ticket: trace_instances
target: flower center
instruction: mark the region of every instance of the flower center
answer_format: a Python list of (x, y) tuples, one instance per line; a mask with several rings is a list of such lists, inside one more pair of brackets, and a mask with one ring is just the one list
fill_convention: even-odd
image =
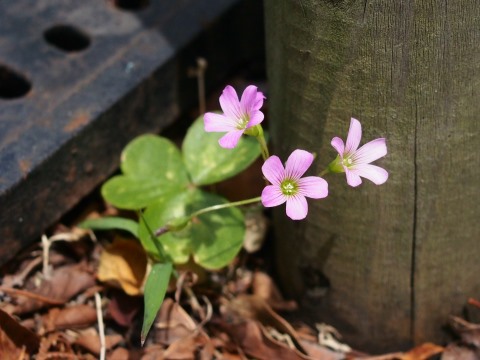
[(345, 158), (343, 160), (343, 165), (347, 167), (349, 167), (353, 165), (353, 160), (349, 157)]
[(242, 130), (246, 129), (246, 127), (250, 119), (248, 114), (244, 114), (239, 120), (238, 118), (237, 124), (237, 128), (238, 130)]
[(288, 179), (287, 179), (283, 181), (282, 182), (280, 185), (282, 193), (287, 196), (294, 195), (298, 192), (298, 185), (295, 181)]

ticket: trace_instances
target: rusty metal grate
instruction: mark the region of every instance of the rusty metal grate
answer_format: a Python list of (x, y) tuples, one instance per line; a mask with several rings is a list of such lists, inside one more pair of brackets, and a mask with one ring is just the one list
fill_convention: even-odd
[(195, 92), (183, 91), (185, 83), (195, 81), (186, 79), (186, 64), (201, 54), (216, 65), (210, 84), (214, 83), (250, 56), (263, 56), (261, 3), (257, 1), (223, 0), (113, 0), (109, 1), (87, 0), (80, 2), (73, 0), (19, 0), (0, 2), (0, 264), (7, 259), (56, 220), (116, 169), (120, 150), (132, 137), (145, 132), (157, 132), (173, 121), (182, 103), (190, 101)]

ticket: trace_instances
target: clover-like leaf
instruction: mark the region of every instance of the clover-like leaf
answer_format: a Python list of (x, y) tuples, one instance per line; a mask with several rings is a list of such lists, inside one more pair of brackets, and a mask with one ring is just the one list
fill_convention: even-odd
[[(245, 230), (244, 217), (241, 211), (236, 208), (228, 208), (206, 213), (192, 219), (191, 224), (181, 231), (175, 232), (170, 232), (156, 238), (173, 263), (186, 263), (191, 255), (198, 264), (209, 269), (217, 269), (227, 265), (236, 255), (242, 247)], [(153, 231), (158, 228), (163, 226), (171, 220), (191, 214), (197, 210), (211, 206), (226, 203), (226, 200), (218, 196), (196, 189), (192, 189), (180, 195), (173, 196), (148, 207), (143, 215), (144, 221), (140, 221), (139, 234), (140, 238), (146, 249), (156, 257), (161, 258), (161, 255), (149, 233), (147, 226)]]
[(145, 284), (144, 297), (144, 318), (141, 333), (141, 343), (144, 344), (148, 333), (163, 302), (166, 292), (173, 267), (171, 263), (157, 263), (153, 265)]
[(188, 175), (185, 168), (182, 157), (177, 147), (170, 141), (159, 136), (149, 134), (138, 137), (128, 144), (121, 156), (121, 167), (123, 174), (113, 177), (102, 186), (102, 194), (106, 201), (119, 208), (126, 209), (141, 209), (168, 194), (182, 191), (189, 183)]
[(111, 216), (107, 217), (93, 219), (89, 219), (84, 221), (78, 225), (80, 228), (96, 230), (107, 230), (116, 229), (126, 231), (130, 233), (136, 237), (138, 237), (138, 223), (135, 221), (130, 219), (119, 217), (115, 217)]
[(237, 146), (233, 149), (224, 149), (218, 144), (218, 140), (225, 134), (217, 133), (209, 133), (205, 132), (203, 122), (203, 117), (199, 117), (192, 125), (189, 129), (183, 143), (182, 147), (185, 164), (194, 184), (199, 185), (206, 185), (215, 183), (229, 178), (239, 173), (253, 163), (256, 158), (260, 155), (260, 146), (255, 138), (248, 136), (242, 136)]
[(164, 250), (168, 255), (168, 260), (178, 264), (187, 262), (191, 251), (190, 249), (189, 236), (184, 236), (184, 231), (173, 233), (168, 233), (156, 238), (152, 238), (152, 232), (166, 224), (170, 220), (181, 217), (186, 214), (186, 208), (193, 194), (194, 190), (189, 190), (178, 194), (174, 194), (163, 198), (154, 204), (150, 205), (141, 216), (139, 230), (139, 238), (146, 251), (155, 258), (163, 260), (167, 260), (162, 258)]

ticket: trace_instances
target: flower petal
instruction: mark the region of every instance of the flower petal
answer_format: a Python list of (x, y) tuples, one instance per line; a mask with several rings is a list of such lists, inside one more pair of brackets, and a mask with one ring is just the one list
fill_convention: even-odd
[(235, 147), (243, 133), (243, 130), (234, 130), (229, 132), (221, 138), (219, 139), (219, 143), (221, 147), (231, 149)]
[(253, 111), (250, 117), (250, 119), (248, 123), (247, 124), (246, 128), (250, 128), (261, 123), (262, 122), (264, 118), (264, 114), (260, 111)]
[(308, 212), (308, 205), (305, 197), (301, 195), (297, 194), (297, 195), (287, 197), (286, 212), (287, 216), (294, 220), (301, 220), (305, 218)]
[[(257, 104), (257, 87), (253, 85), (249, 85), (244, 91), (241, 98), (240, 102), (240, 106), (243, 113), (248, 113), (248, 114), (254, 109)], [(262, 99), (262, 103), (263, 105), (263, 101)]]
[(253, 106), (252, 110), (259, 110), (263, 105), (264, 99), (266, 99), (266, 98), (262, 92), (258, 91), (257, 92), (257, 93), (254, 106)]
[(277, 185), (269, 185), (264, 188), (262, 192), (261, 197), (262, 204), (266, 207), (272, 207), (277, 206), (282, 204), (287, 200), (286, 196), (282, 193), (280, 187)]
[(344, 166), (345, 171), (347, 180), (347, 182), (350, 186), (355, 187), (359, 186), (362, 182), (362, 181), (360, 177), (355, 169), (350, 169)]
[(314, 176), (305, 177), (298, 180), (299, 191), (301, 195), (312, 198), (316, 199), (325, 198), (328, 194), (328, 183), (323, 178)]
[(225, 132), (229, 131), (236, 130), (236, 124), (233, 120), (221, 114), (213, 113), (209, 112), (204, 115), (204, 127), (205, 131), (210, 132)]
[(343, 157), (344, 151), (344, 144), (342, 139), (338, 137), (334, 137), (331, 142), (331, 145), (334, 147), (341, 157)]
[(241, 119), (243, 114), (241, 108), (239, 100), (237, 94), (235, 90), (232, 86), (228, 85), (223, 91), (219, 99), (221, 107), (226, 116), (230, 118), (235, 121)]
[(280, 160), (277, 156), (273, 155), (266, 160), (262, 166), (262, 172), (265, 177), (271, 184), (279, 186), (284, 179), (285, 175), (285, 170)]
[(346, 154), (350, 154), (356, 151), (360, 143), (360, 142), (362, 135), (362, 130), (360, 122), (356, 119), (351, 117), (351, 121), (345, 147), (345, 152)]
[(380, 138), (371, 141), (365, 144), (359, 149), (355, 152), (352, 158), (353, 164), (356, 165), (367, 164), (380, 158), (386, 155), (387, 151), (386, 142), (384, 138)]
[(362, 177), (368, 179), (377, 185), (381, 185), (387, 181), (389, 175), (387, 171), (384, 169), (375, 165), (365, 164), (365, 165), (358, 166), (360, 167), (354, 169), (355, 173)]
[(287, 160), (285, 166), (285, 173), (286, 177), (294, 179), (300, 179), (302, 175), (306, 172), (311, 165), (314, 159), (314, 155), (302, 149), (294, 150)]

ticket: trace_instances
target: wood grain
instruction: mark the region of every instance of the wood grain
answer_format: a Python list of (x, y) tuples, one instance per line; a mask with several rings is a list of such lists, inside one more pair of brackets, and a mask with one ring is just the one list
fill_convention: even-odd
[[(329, 141), (335, 136), (346, 137), (351, 116), (358, 118), (363, 124), (363, 143), (378, 137), (386, 137), (389, 154), (377, 164), (389, 170), (390, 179), (379, 188), (366, 180), (359, 188), (349, 188), (343, 175), (326, 175), (330, 185), (330, 196), (324, 201), (310, 201), (310, 212), (306, 221), (298, 223), (286, 221), (283, 208), (275, 213), (276, 223), (278, 272), (287, 291), (311, 306), (309, 319), (328, 320), (341, 328), (349, 341), (358, 346), (378, 350), (393, 350), (426, 340), (442, 341), (442, 328), (449, 314), (458, 314), (469, 296), (480, 296), (480, 236), (479, 215), (479, 133), (480, 37), (479, 8), (475, 1), (452, 2), (431, 0), (405, 1), (360, 1), (266, 0), (267, 60), (271, 88), (269, 100), (273, 138), (279, 154), (286, 158), (291, 151), (298, 147), (319, 153), (315, 171), (320, 172), (336, 155)], [(325, 296), (321, 291), (327, 284), (329, 288)]]

